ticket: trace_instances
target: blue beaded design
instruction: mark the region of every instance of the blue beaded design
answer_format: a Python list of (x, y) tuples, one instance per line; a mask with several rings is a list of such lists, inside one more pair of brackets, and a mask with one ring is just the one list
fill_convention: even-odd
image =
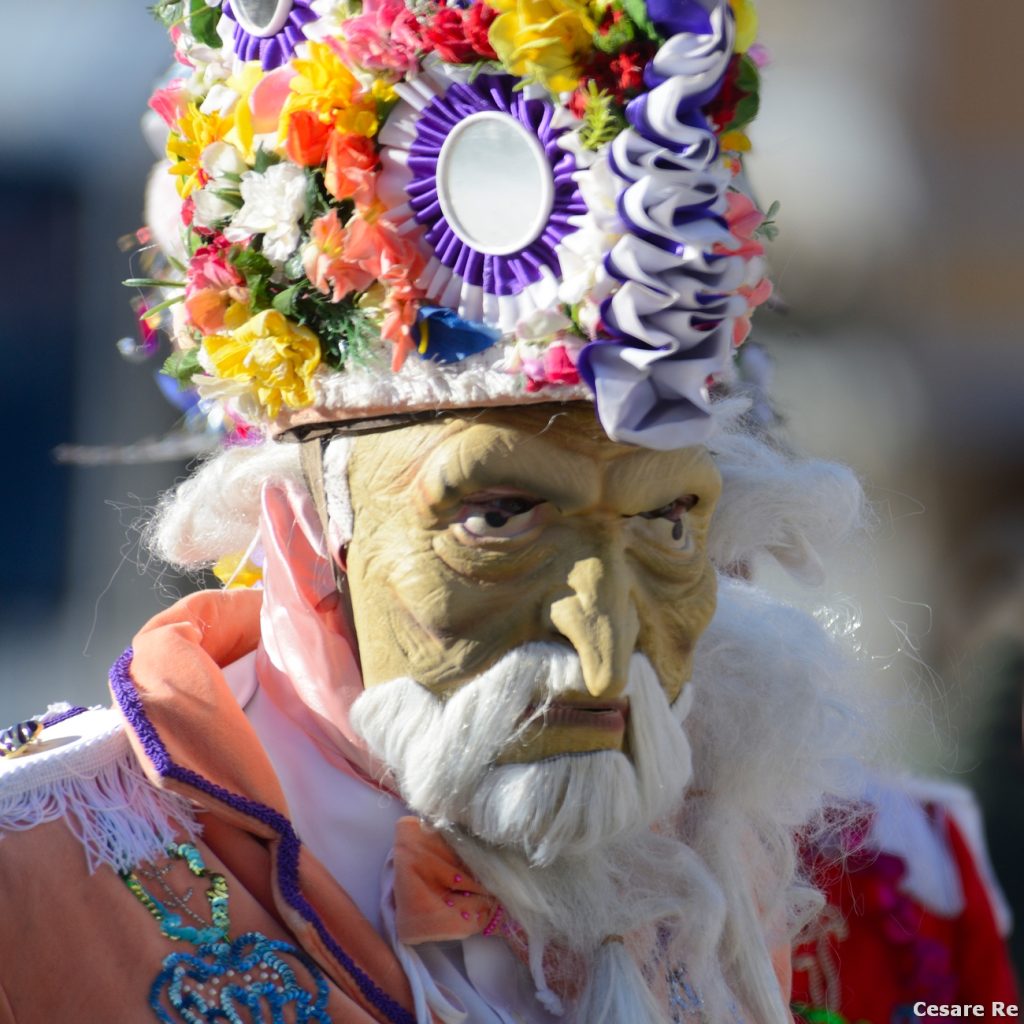
[[(306, 956), (286, 942), (270, 939), (258, 933), (247, 933), (231, 942), (217, 942), (200, 945), (194, 953), (175, 952), (168, 956), (150, 991), (150, 1006), (163, 1024), (211, 1024), (215, 1022), (238, 1024), (332, 1024), (327, 1011), (328, 987), (323, 975)], [(292, 961), (298, 961), (315, 984), (315, 992), (303, 988)]]
[(121, 875), (126, 885), (158, 923), (165, 937), (195, 946), (194, 952), (175, 952), (168, 955), (150, 989), (149, 1004), (161, 1024), (332, 1024), (327, 1012), (329, 992), (325, 977), (310, 957), (292, 945), (251, 931), (231, 941), (228, 884), (222, 875), (208, 872), (198, 849), (189, 843), (170, 846), (168, 856), (185, 862), (191, 875), (208, 880), (207, 898), (211, 920), (208, 924), (189, 906), (192, 890), (179, 897), (167, 884), (168, 867), (159, 867), (148, 873), (138, 869), (146, 878), (155, 880), (165, 893), (160, 900), (143, 885), (135, 871)]

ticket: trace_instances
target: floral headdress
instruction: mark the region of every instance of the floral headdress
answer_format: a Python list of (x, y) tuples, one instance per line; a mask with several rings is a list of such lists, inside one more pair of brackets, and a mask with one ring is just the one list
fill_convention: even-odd
[(154, 9), (169, 26), (183, 72), (150, 101), (169, 127), (167, 154), (177, 183), (185, 259), (166, 276), (176, 349), (165, 370), (227, 410), (234, 423), (273, 430), (414, 411), (592, 398), (609, 437), (650, 447), (673, 448), (700, 441), (708, 417), (708, 381), (727, 371), (731, 353), (748, 332), (750, 312), (771, 293), (763, 268), (763, 216), (736, 183), (748, 124), (757, 109), (758, 65), (751, 0), (363, 0), (164, 0)]

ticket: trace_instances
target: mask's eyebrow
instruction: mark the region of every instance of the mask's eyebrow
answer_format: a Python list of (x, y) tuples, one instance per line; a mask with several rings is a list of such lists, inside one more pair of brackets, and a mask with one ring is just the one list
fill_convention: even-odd
[(565, 450), (562, 446), (543, 444), (534, 439), (528, 448), (512, 448), (499, 444), (490, 444), (481, 454), (478, 438), (469, 430), (440, 445), (424, 462), (417, 476), (416, 491), (425, 510), (441, 514), (473, 495), (495, 493), (513, 493), (527, 496), (539, 503), (547, 502), (567, 511), (591, 506), (598, 499), (601, 488), (601, 475), (597, 467), (578, 453)]

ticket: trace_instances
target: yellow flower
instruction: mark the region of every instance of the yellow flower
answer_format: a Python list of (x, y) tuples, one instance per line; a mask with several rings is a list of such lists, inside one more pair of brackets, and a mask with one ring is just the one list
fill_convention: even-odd
[(281, 124), (281, 138), (286, 137), (289, 120), (292, 114), (301, 111), (312, 112), (322, 123), (333, 125), (336, 130), (345, 134), (355, 134), (372, 137), (378, 129), (377, 103), (373, 96), (364, 92), (360, 83), (331, 47), (327, 44), (312, 41), (307, 44), (308, 59), (296, 58), (291, 62), (296, 74), (290, 83), (290, 94), (285, 102)]
[(725, 151), (740, 153), (751, 151), (751, 143), (749, 138), (743, 130), (733, 130), (723, 133), (720, 137), (719, 141), (721, 149)]
[(249, 588), (262, 581), (262, 569), (249, 560), (243, 560), (244, 553), (238, 552), (233, 554), (227, 555), (218, 560), (212, 568), (213, 573), (226, 589)]
[(489, 29), (489, 40), (503, 65), (512, 73), (520, 77), (535, 79), (555, 93), (575, 90), (579, 83), (580, 65), (592, 50), (596, 26), (585, 3), (575, 0), (486, 0), (499, 14)]
[(232, 76), (227, 79), (226, 86), (238, 93), (238, 98), (232, 110), (231, 117), (233, 127), (227, 138), (242, 152), (245, 159), (250, 163), (254, 160), (253, 142), (255, 133), (250, 99), (254, 90), (264, 78), (262, 67), (260, 61), (249, 61), (241, 64)]
[(319, 339), (313, 331), (292, 322), (276, 310), (267, 310), (251, 318), (229, 334), (207, 336), (203, 344), (216, 376), (243, 385), (271, 420), (277, 416), (282, 404), (291, 409), (299, 409), (311, 405), (314, 400), (311, 378), (320, 363), (321, 356)]
[(736, 20), (736, 29), (735, 52), (744, 53), (752, 46), (756, 39), (758, 28), (758, 15), (753, 0), (729, 0)]
[(203, 114), (195, 103), (190, 103), (178, 121), (177, 130), (171, 132), (168, 138), (166, 150), (171, 163), (169, 173), (178, 176), (177, 189), (180, 196), (185, 199), (201, 183), (201, 159), (203, 153), (209, 145), (224, 138), (232, 124), (231, 120), (216, 113)]

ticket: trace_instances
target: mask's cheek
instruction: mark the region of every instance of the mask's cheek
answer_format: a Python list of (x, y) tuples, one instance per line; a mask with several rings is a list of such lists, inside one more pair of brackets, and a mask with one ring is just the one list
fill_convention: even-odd
[(663, 579), (647, 577), (638, 596), (641, 627), (638, 646), (651, 662), (670, 703), (674, 701), (693, 674), (693, 654), (697, 641), (712, 619), (716, 606), (716, 578), (710, 563), (704, 562), (695, 582), (692, 578), (684, 588)]
[(511, 649), (539, 638), (540, 608), (543, 603), (545, 552), (533, 551), (524, 559), (488, 558), (479, 552), (469, 556), (453, 547), (445, 533), (416, 529), (408, 522), (405, 529), (362, 538), (357, 530), (348, 552), (348, 571), (365, 685), (369, 687), (393, 678), (410, 677), (434, 691), (444, 692), (483, 672)]

